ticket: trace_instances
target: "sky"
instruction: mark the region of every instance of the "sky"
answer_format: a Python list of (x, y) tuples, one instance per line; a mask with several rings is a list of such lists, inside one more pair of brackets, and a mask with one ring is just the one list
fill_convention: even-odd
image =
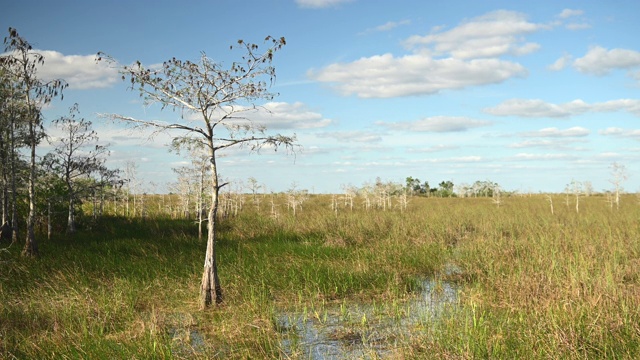
[[(173, 168), (188, 165), (190, 159), (168, 151), (170, 133), (149, 139), (143, 131), (132, 132), (122, 124), (109, 121), (98, 114), (118, 114), (147, 121), (180, 122), (180, 113), (144, 105), (137, 92), (129, 90), (115, 69), (94, 60), (100, 50), (125, 65), (138, 61), (151, 66), (172, 58), (197, 61), (203, 53), (227, 68), (241, 56), (229, 48), (240, 39), (262, 46), (265, 36), (285, 37), (288, 44), (275, 54), (276, 81), (270, 90), (278, 94), (272, 101), (259, 103), (271, 113), (255, 113), (253, 120), (266, 126), (269, 134), (296, 135), (298, 147), (295, 153), (265, 149), (255, 154), (239, 148), (222, 153), (218, 163), (222, 177), (240, 186), (253, 176), (269, 192), (286, 191), (294, 187), (317, 193), (340, 193), (345, 186), (361, 186), (379, 179), (403, 183), (409, 175), (433, 186), (444, 180), (459, 185), (482, 181), (494, 181), (507, 190), (522, 192), (562, 192), (571, 181), (589, 181), (597, 192), (612, 189), (612, 163), (625, 166), (627, 178), (622, 185), (628, 192), (640, 192), (640, 22), (640, 2), (634, 0), (590, 1), (459, 1), (357, 0), (79, 1), (41, 1), (25, 0), (0, 3), (0, 31), (13, 27), (45, 57), (45, 65), (37, 72), (42, 79), (64, 78), (69, 84), (62, 100), (56, 100), (43, 111), (47, 122), (67, 114), (74, 102), (79, 104), (80, 116), (92, 122), (101, 142), (109, 145), (108, 167), (123, 169), (130, 160), (136, 163), (136, 176), (144, 192), (165, 192), (176, 179)], [(43, 143), (37, 154), (44, 155), (50, 146)]]

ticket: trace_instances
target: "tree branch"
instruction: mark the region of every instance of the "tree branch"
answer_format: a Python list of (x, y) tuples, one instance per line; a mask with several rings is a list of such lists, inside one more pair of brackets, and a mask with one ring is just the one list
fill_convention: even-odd
[(209, 136), (201, 128), (197, 127), (193, 127), (181, 124), (176, 123), (170, 124), (157, 121), (143, 120), (116, 114), (107, 114), (99, 113), (97, 117), (107, 118), (112, 120), (116, 120), (121, 121), (126, 123), (130, 123), (134, 124), (134, 128), (155, 128), (160, 129), (156, 132), (160, 132), (168, 130), (175, 129), (183, 130), (189, 132), (194, 132), (206, 137)]

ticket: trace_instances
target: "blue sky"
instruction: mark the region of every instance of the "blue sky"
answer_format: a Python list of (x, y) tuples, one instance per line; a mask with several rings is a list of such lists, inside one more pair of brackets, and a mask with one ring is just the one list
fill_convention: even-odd
[[(272, 90), (280, 95), (264, 106), (272, 110), (272, 117), (255, 114), (273, 133), (296, 134), (301, 148), (295, 155), (266, 151), (256, 154), (232, 150), (219, 160), (221, 175), (230, 181), (244, 181), (253, 176), (270, 191), (285, 191), (293, 185), (316, 192), (340, 192), (343, 185), (361, 185), (377, 178), (401, 183), (409, 175), (434, 185), (446, 179), (461, 184), (490, 179), (508, 190), (561, 192), (573, 180), (591, 182), (596, 191), (611, 189), (611, 163), (625, 165), (629, 178), (623, 185), (627, 191), (640, 191), (640, 31), (640, 1), (481, 1), (271, 0), (249, 1), (25, 1), (4, 2), (0, 16), (1, 30), (13, 27), (47, 58), (41, 77), (62, 77), (70, 83), (64, 98), (45, 109), (48, 121), (67, 113), (70, 106), (78, 102), (82, 117), (92, 121), (102, 142), (110, 144), (109, 166), (122, 169), (128, 159), (137, 162), (139, 180), (156, 184), (145, 190), (164, 190), (175, 178), (172, 168), (187, 164), (188, 160), (167, 152), (168, 135), (148, 140), (143, 132), (132, 133), (95, 115), (99, 113), (115, 113), (147, 120), (177, 121), (179, 114), (143, 106), (136, 92), (128, 91), (113, 69), (94, 63), (95, 53), (103, 50), (125, 65), (138, 60), (146, 64), (158, 64), (172, 57), (196, 61), (202, 52), (221, 63), (229, 64), (238, 58), (228, 47), (240, 39), (260, 44), (266, 35), (287, 38), (287, 44), (275, 57), (277, 80)], [(40, 156), (47, 152), (46, 144), (38, 152)]]

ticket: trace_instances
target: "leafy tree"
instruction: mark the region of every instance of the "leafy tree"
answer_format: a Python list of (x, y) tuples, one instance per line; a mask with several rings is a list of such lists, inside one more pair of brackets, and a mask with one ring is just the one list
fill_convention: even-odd
[(91, 129), (92, 123), (82, 118), (76, 118), (79, 112), (77, 103), (69, 109), (69, 115), (58, 118), (53, 123), (55, 127), (62, 131), (62, 136), (56, 140), (49, 141), (54, 147), (52, 151), (46, 155), (44, 161), (48, 168), (61, 177), (65, 184), (68, 204), (68, 210), (67, 233), (75, 233), (76, 229), (75, 213), (76, 203), (79, 199), (79, 194), (82, 188), (77, 180), (87, 178), (93, 173), (101, 170), (106, 159), (104, 157), (108, 152), (106, 147), (98, 144), (98, 137), (95, 131)]
[(438, 185), (439, 187), (437, 191), (438, 191), (440, 197), (450, 197), (454, 195), (453, 188), (454, 188), (454, 184), (450, 181), (443, 181)]
[[(265, 40), (269, 47), (263, 52), (259, 52), (259, 46), (239, 40), (237, 45), (244, 53), (239, 61), (227, 68), (211, 59), (203, 52), (198, 62), (186, 61), (173, 58), (165, 62), (158, 68), (149, 68), (138, 62), (131, 66), (119, 66), (123, 78), (130, 81), (132, 89), (137, 89), (147, 104), (158, 103), (164, 108), (176, 110), (180, 115), (174, 124), (136, 119), (120, 115), (106, 115), (109, 117), (142, 127), (150, 127), (158, 131), (179, 130), (181, 135), (176, 137), (179, 141), (198, 142), (207, 150), (210, 167), (211, 197), (208, 215), (208, 236), (200, 294), (202, 308), (222, 302), (222, 289), (218, 275), (216, 255), (218, 196), (223, 185), (218, 177), (217, 156), (219, 151), (238, 146), (257, 151), (265, 146), (275, 148), (282, 146), (291, 149), (295, 141), (295, 137), (279, 135), (267, 135), (265, 126), (251, 122), (247, 116), (257, 108), (255, 102), (274, 99), (274, 94), (269, 91), (269, 86), (275, 79), (275, 69), (272, 65), (273, 55), (285, 45), (285, 39), (268, 36)], [(114, 59), (100, 52), (97, 61), (105, 60), (115, 63)]]
[(58, 79), (46, 82), (37, 77), (37, 70), (44, 62), (44, 56), (33, 51), (30, 43), (20, 36), (15, 29), (9, 27), (9, 36), (4, 38), (5, 50), (5, 55), (0, 56), (0, 67), (4, 68), (16, 82), (16, 85), (19, 89), (25, 109), (25, 118), (28, 129), (28, 144), (30, 149), (29, 178), (28, 190), (29, 200), (29, 211), (27, 219), (27, 235), (23, 255), (33, 256), (39, 254), (34, 230), (36, 211), (36, 195), (35, 191), (36, 177), (36, 148), (43, 136), (41, 108), (58, 96), (62, 96), (62, 90), (67, 86), (66, 82)]
[(421, 183), (421, 188), (420, 190), (421, 194), (429, 194), (430, 192), (430, 186), (428, 181), (425, 181), (422, 185)]
[(412, 196), (416, 193), (420, 193), (421, 191), (421, 187), (420, 180), (416, 178), (410, 176), (406, 178), (406, 189)]

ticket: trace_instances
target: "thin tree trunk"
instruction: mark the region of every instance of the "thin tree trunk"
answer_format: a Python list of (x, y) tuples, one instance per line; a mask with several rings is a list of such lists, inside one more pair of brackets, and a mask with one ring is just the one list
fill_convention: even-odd
[(0, 135), (0, 163), (1, 183), (0, 187), (1, 195), (0, 193), (1, 199), (1, 224), (3, 225), (7, 222), (8, 218), (8, 213), (9, 209), (8, 204), (9, 199), (8, 188), (9, 181), (8, 180), (8, 164), (7, 157), (8, 159), (8, 154), (7, 150), (12, 151), (8, 147), (6, 136), (8, 132), (5, 135), (5, 130), (3, 129)]
[(74, 206), (75, 208), (74, 202), (74, 198), (72, 190), (69, 190), (69, 194), (70, 194), (69, 198), (68, 213), (68, 218), (67, 231), (70, 235), (76, 232)]
[(47, 202), (47, 239), (50, 240), (51, 238), (52, 231), (51, 214), (52, 213), (51, 206), (51, 202), (50, 198)]
[(208, 235), (204, 266), (204, 270), (202, 279), (200, 295), (201, 299), (201, 308), (203, 309), (214, 303), (219, 304), (223, 301), (222, 289), (218, 275), (215, 244), (216, 246), (217, 235), (216, 220), (218, 208), (218, 198), (219, 186), (216, 166), (213, 151), (212, 152), (211, 162), (212, 180), (211, 205), (209, 210), (207, 227), (208, 231)]
[(11, 136), (10, 140), (11, 154), (11, 159), (10, 163), (11, 169), (11, 216), (12, 238), (12, 243), (17, 242), (19, 234), (19, 229), (17, 209), (16, 172), (17, 172), (16, 167), (17, 158), (16, 160), (15, 141), (15, 120), (13, 116), (11, 118)]
[(94, 222), (97, 218), (97, 203), (98, 205), (96, 191), (95, 186), (92, 190), (92, 196), (93, 204), (92, 211), (92, 215)]
[(35, 202), (35, 185), (36, 171), (35, 173), (36, 166), (35, 162), (36, 154), (36, 128), (35, 119), (31, 119), (29, 125), (30, 147), (31, 145), (30, 160), (29, 182), (28, 186), (29, 204), (29, 211), (27, 219), (27, 235), (25, 245), (22, 252), (23, 256), (38, 256), (38, 248), (35, 236), (34, 226), (36, 213)]
[(200, 180), (198, 198), (198, 239), (202, 239), (203, 208), (204, 198), (204, 182), (205, 168), (203, 163), (200, 167)]

